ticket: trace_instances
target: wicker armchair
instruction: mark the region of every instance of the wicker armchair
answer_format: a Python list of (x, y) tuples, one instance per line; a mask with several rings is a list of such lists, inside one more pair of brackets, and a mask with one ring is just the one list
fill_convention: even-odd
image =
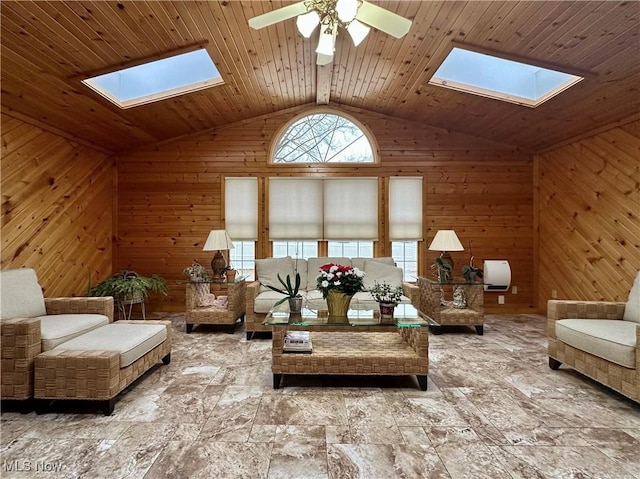
[[(226, 283), (226, 294), (228, 297), (228, 308), (223, 308), (216, 306), (198, 306), (196, 289), (203, 284), (193, 283), (187, 283), (186, 288), (186, 310), (185, 314), (186, 332), (190, 334), (195, 324), (224, 324), (231, 325), (235, 324), (239, 319), (241, 322), (245, 315), (245, 292), (247, 288), (246, 282), (241, 281), (234, 283)], [(211, 283), (205, 283), (208, 290), (210, 291)]]
[[(42, 352), (40, 320), (36, 318), (0, 319), (1, 380), (1, 399), (23, 400), (33, 398), (34, 386), (34, 365), (35, 357)], [(72, 298), (45, 298), (46, 315), (75, 314), (99, 314), (109, 318), (109, 322), (113, 322), (114, 304), (112, 297), (97, 297), (93, 298), (76, 297)]]
[(556, 333), (556, 321), (566, 319), (577, 319), (594, 321), (603, 320), (623, 320), (627, 304), (623, 302), (607, 302), (560, 300), (549, 300), (547, 307), (547, 326), (549, 366), (553, 369), (558, 369), (562, 363), (640, 403), (640, 323), (635, 325), (635, 368), (626, 367), (572, 346), (559, 339)]

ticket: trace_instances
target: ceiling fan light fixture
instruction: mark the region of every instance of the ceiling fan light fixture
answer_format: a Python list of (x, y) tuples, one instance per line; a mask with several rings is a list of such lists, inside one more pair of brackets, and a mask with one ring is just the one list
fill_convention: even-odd
[(356, 48), (366, 37), (371, 29), (357, 20), (355, 19), (347, 26), (347, 30), (351, 37)]
[[(334, 36), (330, 29), (328, 33), (326, 30), (322, 30), (320, 34), (318, 45), (316, 52), (327, 56), (333, 56), (335, 45)], [(335, 31), (335, 28), (332, 30)]]
[(336, 12), (339, 20), (345, 24), (350, 22), (354, 20), (356, 16), (358, 9), (358, 0), (337, 0), (335, 7)]
[(320, 17), (317, 11), (313, 10), (309, 12), (304, 14), (297, 17), (296, 23), (298, 30), (305, 38), (309, 38), (313, 32), (320, 23)]

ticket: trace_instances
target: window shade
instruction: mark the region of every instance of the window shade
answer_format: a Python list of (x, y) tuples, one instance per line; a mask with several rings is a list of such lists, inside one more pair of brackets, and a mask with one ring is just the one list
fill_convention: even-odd
[(309, 178), (269, 178), (269, 240), (322, 240), (322, 180)]
[(324, 239), (331, 240), (378, 240), (378, 178), (332, 178), (323, 180), (324, 188)]
[(389, 232), (391, 241), (423, 240), (422, 213), (422, 186), (423, 180), (419, 177), (393, 177), (389, 179)]
[(225, 229), (232, 240), (247, 240), (256, 241), (258, 237), (258, 183), (257, 178), (248, 178), (225, 178)]

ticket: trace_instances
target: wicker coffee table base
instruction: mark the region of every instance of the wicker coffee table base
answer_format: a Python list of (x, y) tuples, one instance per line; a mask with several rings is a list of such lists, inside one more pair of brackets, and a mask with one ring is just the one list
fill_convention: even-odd
[(428, 356), (428, 328), (409, 328), (393, 331), (383, 328), (384, 333), (379, 331), (356, 332), (347, 330), (335, 331), (313, 331), (311, 335), (313, 350), (312, 354), (282, 353), (283, 339), (287, 328), (274, 326), (272, 358), (273, 386), (277, 390), (282, 384), (284, 375), (290, 374), (303, 375), (365, 375), (369, 376), (404, 375), (415, 375), (422, 390), (427, 390)]

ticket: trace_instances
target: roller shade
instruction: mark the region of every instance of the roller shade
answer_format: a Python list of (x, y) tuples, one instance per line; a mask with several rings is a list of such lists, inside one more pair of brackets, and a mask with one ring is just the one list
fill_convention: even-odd
[(389, 233), (391, 241), (414, 241), (423, 239), (423, 230), (422, 219), (423, 215), (422, 206), (422, 187), (423, 181), (421, 177), (391, 177), (389, 180)]
[(258, 182), (256, 178), (225, 178), (225, 229), (232, 240), (239, 240), (256, 241), (258, 237)]
[(322, 240), (322, 225), (323, 221), (322, 208), (322, 180), (306, 178), (269, 178), (269, 240)]
[(324, 184), (324, 240), (378, 240), (378, 178), (332, 178), (323, 180)]

